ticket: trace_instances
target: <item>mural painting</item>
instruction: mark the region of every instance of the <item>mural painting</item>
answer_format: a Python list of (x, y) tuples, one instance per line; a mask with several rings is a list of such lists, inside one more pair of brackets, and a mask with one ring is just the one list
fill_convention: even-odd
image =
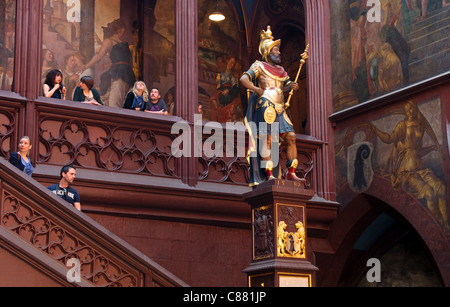
[(442, 146), (443, 134), (440, 122), (441, 101), (437, 98), (420, 103), (410, 99), (386, 110), (385, 115), (356, 125), (337, 134), (336, 157), (338, 195), (347, 185), (354, 193), (361, 193), (367, 191), (370, 187), (373, 176), (378, 176), (387, 180), (395, 190), (401, 190), (411, 195), (425, 206), (446, 232), (450, 231), (448, 206), (446, 200), (445, 176), (443, 172), (443, 150)]
[(241, 97), (241, 89), (239, 88), (238, 73), (235, 69), (236, 67), (236, 56), (230, 55), (225, 58), (225, 68), (222, 72), (218, 73), (216, 79), (217, 87), (211, 96), (210, 100), (211, 116), (211, 120), (224, 123), (229, 121), (232, 122), (242, 121), (244, 113)]
[(151, 11), (154, 15), (143, 15), (133, 8), (142, 2), (135, 0), (132, 6), (130, 1), (114, 0), (93, 0), (89, 1), (71, 0), (43, 0), (44, 4), (44, 19), (42, 65), (42, 82), (50, 70), (59, 69), (63, 74), (63, 83), (67, 90), (67, 99), (70, 101), (81, 77), (90, 76), (94, 78), (94, 87), (98, 90), (105, 105), (112, 107), (123, 107), (126, 95), (137, 80), (144, 81), (148, 87), (155, 86), (159, 88), (162, 97), (167, 96), (169, 90), (174, 88), (175, 84), (174, 69), (174, 1), (155, 1), (152, 7), (145, 7), (141, 5), (140, 9)]
[(226, 18), (220, 22), (214, 22), (209, 19), (209, 15), (214, 9), (216, 5), (215, 1), (200, 0), (198, 5), (199, 9), (199, 78), (199, 105), (201, 105), (202, 113), (204, 119), (225, 123), (226, 122), (236, 122), (243, 121), (246, 110), (246, 93), (238, 81), (243, 72), (243, 68), (242, 60), (238, 58), (239, 53), (238, 32), (237, 23), (231, 10), (225, 2), (220, 2), (220, 7)]
[(333, 80), (334, 110), (338, 111), (437, 75), (450, 70), (450, 54), (448, 47), (450, 40), (449, 32), (450, 28), (450, 3), (446, 0), (381, 0), (379, 9), (375, 7), (366, 0), (351, 0), (347, 1), (330, 1), (332, 15), (332, 49), (334, 53), (333, 59)]
[(0, 2), (0, 90), (12, 91), (12, 87), (14, 70), (14, 61), (15, 39), (15, 28), (16, 6), (16, 0), (5, 0)]

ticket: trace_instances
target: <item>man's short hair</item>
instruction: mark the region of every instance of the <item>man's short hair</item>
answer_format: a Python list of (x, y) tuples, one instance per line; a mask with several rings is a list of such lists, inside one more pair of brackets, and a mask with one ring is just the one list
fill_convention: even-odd
[(67, 165), (63, 167), (62, 168), (60, 172), (60, 178), (64, 177), (63, 176), (63, 172), (65, 175), (68, 171), (69, 172), (70, 169), (72, 169), (76, 170), (76, 167), (72, 165)]
[(157, 87), (153, 87), (149, 90), (152, 91), (154, 89), (156, 89), (157, 90), (159, 95), (161, 95), (160, 89)]

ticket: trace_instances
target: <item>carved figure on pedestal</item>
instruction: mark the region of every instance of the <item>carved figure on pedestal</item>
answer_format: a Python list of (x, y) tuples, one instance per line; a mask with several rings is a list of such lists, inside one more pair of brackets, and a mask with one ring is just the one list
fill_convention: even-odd
[(254, 255), (256, 259), (271, 257), (274, 255), (273, 233), (272, 228), (273, 224), (271, 221), (270, 211), (267, 207), (263, 207), (260, 209), (254, 211)]

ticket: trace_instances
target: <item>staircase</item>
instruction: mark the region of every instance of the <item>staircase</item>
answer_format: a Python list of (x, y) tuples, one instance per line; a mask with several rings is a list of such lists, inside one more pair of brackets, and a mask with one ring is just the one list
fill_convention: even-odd
[(406, 38), (411, 49), (409, 64), (410, 83), (414, 83), (450, 70), (450, 5), (427, 13), (427, 17), (424, 20), (417, 22), (410, 27), (409, 33)]
[(0, 159), (0, 286), (40, 286), (51, 287), (55, 286), (70, 287), (183, 287), (187, 285), (162, 267), (81, 212), (77, 210), (52, 193), (39, 183), (19, 171), (4, 159)]

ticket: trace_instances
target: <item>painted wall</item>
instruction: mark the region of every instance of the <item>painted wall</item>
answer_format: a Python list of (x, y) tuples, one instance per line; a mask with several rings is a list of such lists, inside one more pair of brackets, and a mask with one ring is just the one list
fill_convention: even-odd
[(7, 0), (0, 3), (0, 90), (10, 91), (12, 87), (14, 70), (15, 32), (16, 0)]
[(330, 0), (331, 16), (331, 41), (333, 53), (333, 84), (334, 110), (338, 111), (421, 81), (450, 70), (449, 34), (450, 28), (450, 7), (447, 0), (429, 0), (425, 1), (409, 0), (384, 0), (378, 1), (354, 0), (346, 1)]
[[(418, 217), (421, 226), (430, 225), (420, 230), (410, 223), (411, 231), (417, 231), (431, 251), (435, 248), (433, 241), (439, 239), (441, 246), (432, 252), (436, 262), (441, 262), (441, 278), (448, 280), (448, 272), (442, 269), (447, 257), (437, 251), (447, 248), (450, 230), (449, 181), (449, 161), (448, 126), (449, 114), (448, 103), (449, 83), (443, 76), (448, 75), (450, 59), (448, 49), (450, 22), (450, 7), (446, 1), (393, 1), (389, 0), (373, 1), (380, 4), (379, 11), (368, 1), (360, 0), (340, 1), (330, 0), (331, 20), (331, 30), (333, 93), (333, 109), (335, 113), (331, 116), (335, 129), (335, 176), (337, 199), (343, 210), (360, 195), (376, 196), (392, 208), (411, 210), (411, 215), (406, 212), (401, 213), (411, 222), (414, 215), (424, 208), (425, 212)], [(386, 286), (404, 285), (409, 286), (420, 285), (410, 276), (428, 274), (424, 282), (435, 283), (435, 270), (424, 265), (410, 274), (391, 274), (384, 281)], [(384, 255), (385, 270), (393, 269), (414, 253), (417, 263), (420, 251), (412, 252), (409, 243), (400, 242)], [(409, 198), (417, 204), (404, 203)], [(438, 225), (438, 231), (430, 229)]]

